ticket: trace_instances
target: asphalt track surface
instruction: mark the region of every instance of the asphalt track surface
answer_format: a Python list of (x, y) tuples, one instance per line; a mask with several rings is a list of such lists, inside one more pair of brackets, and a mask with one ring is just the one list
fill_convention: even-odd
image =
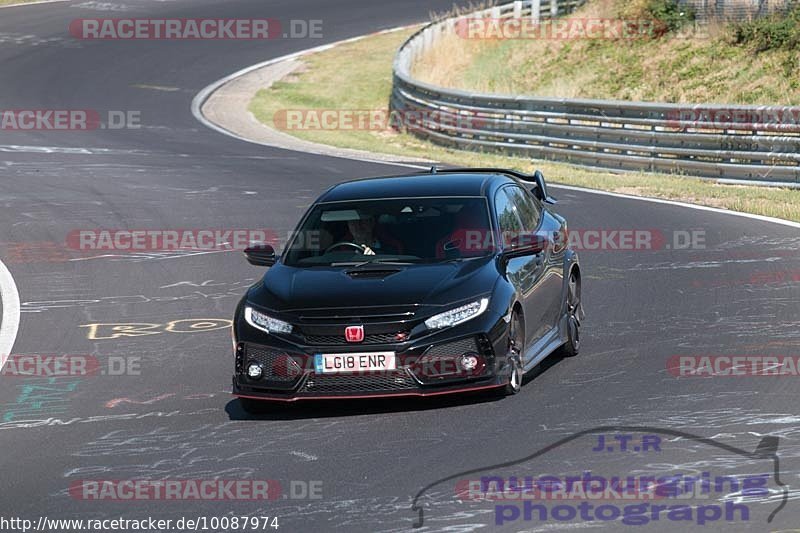
[[(189, 110), (192, 97), (209, 83), (248, 65), (313, 46), (425, 19), (431, 9), (447, 8), (446, 1), (193, 1), (109, 0), (105, 2), (71, 2), (0, 10), (0, 107), (8, 109), (84, 109), (141, 111), (142, 130), (75, 132), (0, 132), (2, 258), (19, 286), (22, 314), (13, 354), (94, 354), (101, 360), (111, 357), (140, 358), (142, 374), (61, 379), (0, 377), (0, 518), (160, 518), (236, 515), (278, 516), (281, 531), (408, 531), (419, 514), (411, 510), (412, 499), (427, 485), (462, 472), (520, 459), (577, 432), (608, 425), (648, 426), (706, 437), (746, 451), (754, 450), (764, 435), (779, 436), (780, 486), (770, 477), (770, 495), (749, 499), (751, 522), (711, 521), (695, 530), (776, 531), (800, 525), (793, 487), (798, 485), (798, 377), (675, 378), (665, 370), (672, 355), (800, 355), (800, 238), (795, 228), (728, 215), (566, 190), (554, 191), (572, 229), (657, 229), (671, 244), (674, 231), (704, 231), (705, 249), (583, 250), (585, 313), (582, 353), (578, 357), (551, 361), (532, 377), (519, 395), (498, 401), (476, 398), (308, 404), (248, 418), (229, 394), (232, 361), (228, 329), (186, 329), (185, 321), (165, 332), (170, 321), (193, 319), (228, 320), (242, 291), (261, 274), (238, 253), (85, 254), (62, 250), (69, 231), (88, 228), (270, 228), (281, 234), (291, 229), (307, 204), (330, 184), (355, 177), (399, 173), (407, 169), (266, 148), (231, 139), (199, 125)], [(742, 455), (704, 442), (664, 434), (661, 453), (592, 452), (597, 437), (585, 436), (514, 467), (520, 476), (586, 470), (615, 473), (672, 471), (736, 475), (773, 472), (773, 459)], [(122, 17), (323, 19), (324, 39), (279, 39), (267, 42), (75, 41), (66, 30), (75, 17)], [(281, 481), (282, 493), (276, 501), (88, 501), (69, 495), (69, 486), (79, 480), (178, 479), (265, 479)], [(494, 505), (457, 503), (452, 480), (431, 487), (419, 497), (426, 516), (422, 531), (519, 530), (589, 527), (618, 531), (619, 521), (511, 522), (495, 527)], [(86, 327), (97, 324), (160, 324), (146, 336), (107, 338), (109, 326)], [(284, 499), (292, 481), (321, 481), (321, 499)], [(687, 525), (660, 520), (638, 528), (656, 531), (691, 530)], [(768, 525), (766, 519), (785, 499), (789, 501)]]

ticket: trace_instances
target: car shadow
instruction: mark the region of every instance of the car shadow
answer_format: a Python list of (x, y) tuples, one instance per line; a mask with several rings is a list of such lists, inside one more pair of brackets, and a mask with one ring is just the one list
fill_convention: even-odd
[(523, 380), (523, 386), (534, 380), (548, 370), (553, 367), (570, 358), (562, 355), (559, 353), (553, 353), (545, 358), (526, 374)]
[[(252, 414), (245, 412), (236, 398), (226, 403), (225, 410), (231, 421), (258, 420), (299, 420), (317, 418), (342, 417), (389, 413), (422, 411), (497, 402), (503, 400), (502, 396), (496, 395), (491, 392), (482, 391), (430, 397), (403, 397), (387, 398), (330, 400), (312, 400), (293, 402), (263, 402), (261, 412)], [(523, 382), (524, 387), (551, 368), (563, 361), (565, 357), (553, 354), (540, 363), (525, 375)], [(523, 387), (522, 395), (526, 391)]]
[(225, 408), (230, 420), (297, 420), (317, 418), (342, 417), (400, 412), (424, 411), (465, 405), (495, 402), (502, 398), (485, 393), (465, 393), (461, 394), (433, 397), (406, 397), (384, 398), (311, 400), (294, 402), (263, 402), (261, 412), (252, 414), (245, 412), (236, 398), (228, 402)]

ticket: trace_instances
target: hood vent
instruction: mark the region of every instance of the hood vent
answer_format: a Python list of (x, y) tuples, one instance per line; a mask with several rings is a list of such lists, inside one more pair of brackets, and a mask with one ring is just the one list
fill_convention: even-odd
[(347, 275), (355, 279), (382, 279), (401, 271), (401, 269), (354, 269), (346, 272)]

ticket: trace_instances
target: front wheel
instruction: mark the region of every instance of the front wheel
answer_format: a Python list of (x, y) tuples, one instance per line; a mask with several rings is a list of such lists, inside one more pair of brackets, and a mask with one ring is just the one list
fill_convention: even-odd
[(524, 353), (524, 327), (521, 318), (517, 312), (513, 310), (510, 325), (508, 347), (508, 363), (511, 367), (507, 382), (501, 390), (501, 395), (511, 395), (516, 394), (521, 390), (524, 373), (521, 362), (521, 358)]

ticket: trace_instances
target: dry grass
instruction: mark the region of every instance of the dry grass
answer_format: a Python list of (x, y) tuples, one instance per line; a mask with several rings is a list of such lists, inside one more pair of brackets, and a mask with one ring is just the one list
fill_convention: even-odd
[[(412, 65), (412, 75), (419, 79), (424, 79), (438, 85), (443, 86), (442, 80), (452, 80), (459, 79), (463, 72), (471, 68), (475, 56), (481, 52), (481, 43), (475, 40), (467, 41), (455, 35), (443, 35), (434, 48)], [(431, 72), (434, 68), (436, 72)]]
[[(757, 54), (750, 48), (733, 44), (730, 27), (717, 24), (701, 30), (658, 38), (549, 40), (545, 39), (489, 40), (467, 39), (454, 35), (443, 38), (440, 46), (425, 55), (415, 73), (423, 80), (437, 85), (486, 92), (545, 96), (676, 102), (718, 102), (736, 104), (800, 105), (800, 50), (771, 50)], [(565, 19), (620, 18), (627, 20), (639, 18), (645, 0), (596, 0)]]

